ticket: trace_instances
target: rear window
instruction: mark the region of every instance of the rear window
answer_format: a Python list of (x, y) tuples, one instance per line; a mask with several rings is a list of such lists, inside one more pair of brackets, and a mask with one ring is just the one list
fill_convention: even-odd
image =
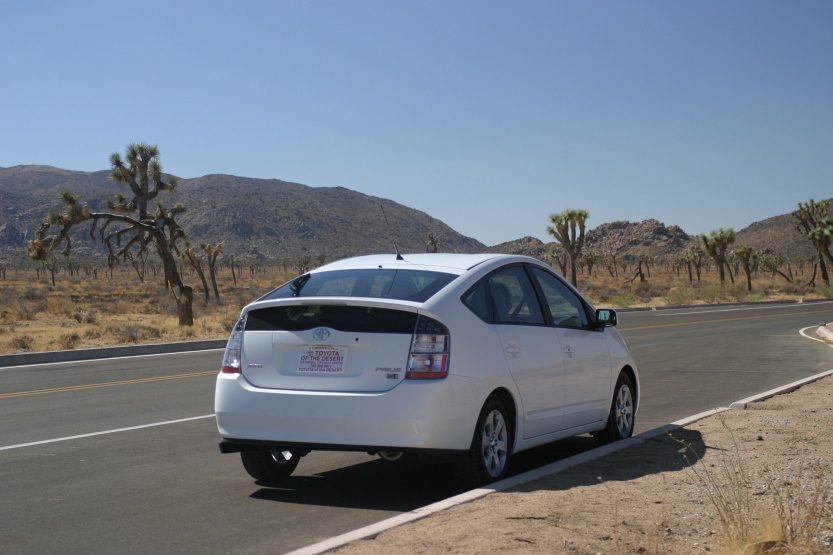
[(457, 277), (456, 274), (419, 270), (370, 269), (359, 269), (355, 270), (340, 270), (302, 275), (266, 295), (258, 300), (266, 300), (295, 297), (311, 297), (332, 296), (378, 298), (418, 302), (424, 302)]
[(409, 334), (414, 332), (418, 315), (414, 313), (382, 308), (366, 307), (319, 305), (307, 304), (264, 308), (250, 311), (246, 319), (245, 331), (300, 331), (323, 327), (350, 332)]

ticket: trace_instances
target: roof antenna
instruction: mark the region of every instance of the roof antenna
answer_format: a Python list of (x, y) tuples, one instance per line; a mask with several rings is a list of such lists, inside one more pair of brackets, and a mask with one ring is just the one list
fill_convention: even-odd
[[(395, 240), (393, 242), (396, 254), (396, 261), (404, 261), (404, 259), (401, 255)], [(380, 208), (382, 212), (385, 222), (390, 230), (390, 225), (387, 220), (383, 205), (379, 203)]]

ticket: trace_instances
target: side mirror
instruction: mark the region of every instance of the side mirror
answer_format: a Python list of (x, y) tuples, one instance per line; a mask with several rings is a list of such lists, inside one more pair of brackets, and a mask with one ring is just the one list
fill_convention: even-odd
[(616, 326), (618, 322), (617, 315), (615, 310), (609, 309), (598, 309), (596, 312), (596, 322), (599, 327), (609, 327)]

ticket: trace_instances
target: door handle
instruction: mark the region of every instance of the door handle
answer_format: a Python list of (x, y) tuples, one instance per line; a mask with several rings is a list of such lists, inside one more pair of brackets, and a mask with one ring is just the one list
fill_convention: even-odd
[(565, 345), (562, 350), (563, 350), (564, 355), (568, 358), (573, 358), (575, 355), (575, 349), (571, 346), (573, 345)]
[(521, 352), (520, 348), (518, 344), (513, 342), (514, 343), (507, 343), (505, 346), (505, 352), (512, 358), (518, 358)]

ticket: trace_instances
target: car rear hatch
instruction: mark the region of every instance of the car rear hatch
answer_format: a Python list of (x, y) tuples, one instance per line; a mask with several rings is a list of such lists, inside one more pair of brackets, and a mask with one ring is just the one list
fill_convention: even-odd
[(306, 391), (345, 392), (382, 392), (393, 388), (405, 378), (413, 336), (418, 318), (417, 307), (399, 304), (333, 300), (317, 298), (274, 301), (253, 307), (245, 314), (240, 359), (242, 374), (253, 385), (261, 388)]

